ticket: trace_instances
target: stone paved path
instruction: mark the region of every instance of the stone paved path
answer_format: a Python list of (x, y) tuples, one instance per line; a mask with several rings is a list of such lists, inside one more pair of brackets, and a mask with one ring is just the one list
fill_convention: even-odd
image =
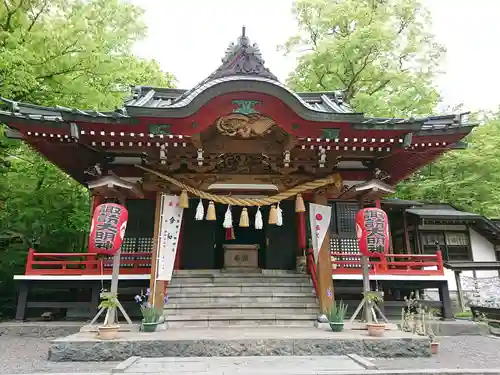
[(314, 374), (320, 372), (345, 371), (352, 370), (356, 372), (365, 368), (346, 356), (322, 356), (300, 357), (296, 356), (278, 357), (264, 357), (217, 357), (167, 358), (142, 358), (125, 368), (124, 375), (141, 374), (149, 375), (154, 374), (166, 374), (220, 375), (245, 374)]
[[(491, 337), (475, 336), (463, 336), (459, 337), (445, 337), (440, 339), (441, 346), (439, 355), (428, 358), (402, 359), (376, 359), (372, 361), (382, 370), (403, 369), (454, 369), (458, 368), (465, 369), (500, 369), (500, 339)], [(47, 373), (77, 375), (77, 373), (85, 373), (85, 375), (109, 375), (111, 370), (119, 364), (107, 362), (103, 363), (90, 362), (86, 363), (56, 363), (47, 361), (47, 354), (50, 347), (49, 340), (40, 338), (4, 336), (0, 336), (0, 375), (12, 374), (47, 375)]]

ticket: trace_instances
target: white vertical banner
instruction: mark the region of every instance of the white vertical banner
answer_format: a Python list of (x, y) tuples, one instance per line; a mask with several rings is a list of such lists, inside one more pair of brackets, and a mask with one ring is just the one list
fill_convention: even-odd
[(181, 226), (183, 213), (183, 208), (180, 207), (180, 197), (178, 196), (161, 194), (161, 200), (160, 221), (158, 243), (156, 280), (171, 281), (175, 261)]
[(326, 233), (330, 225), (331, 219), (331, 207), (329, 206), (322, 205), (310, 203), (309, 206), (309, 212), (311, 231), (312, 242), (315, 259), (317, 264), (319, 257), (319, 252), (325, 239)]

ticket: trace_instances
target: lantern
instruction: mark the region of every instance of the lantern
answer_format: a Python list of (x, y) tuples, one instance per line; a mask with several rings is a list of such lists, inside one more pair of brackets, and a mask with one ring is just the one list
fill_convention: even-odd
[(378, 208), (366, 208), (359, 211), (356, 215), (356, 230), (360, 252), (364, 255), (371, 257), (384, 255), (388, 251), (390, 239), (388, 218), (385, 212)]
[(108, 255), (113, 255), (119, 250), (124, 238), (128, 217), (128, 212), (126, 208), (118, 204), (110, 203), (106, 203), (97, 206), (94, 212), (89, 240), (89, 252)]

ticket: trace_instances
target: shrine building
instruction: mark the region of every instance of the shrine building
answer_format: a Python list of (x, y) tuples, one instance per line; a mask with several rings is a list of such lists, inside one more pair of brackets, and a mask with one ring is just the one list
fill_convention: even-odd
[[(0, 120), (9, 126), (9, 137), (20, 139), (81, 184), (89, 188), (95, 206), (111, 198), (127, 206), (129, 219), (122, 250), (120, 286), (146, 287), (155, 273), (160, 234), (162, 194), (189, 198), (179, 223), (173, 281), (159, 283), (175, 307), (171, 324), (190, 320), (179, 311), (187, 300), (206, 310), (222, 308), (213, 301), (218, 296), (223, 301), (236, 301), (241, 308), (246, 292), (251, 301), (264, 301), (259, 313), (246, 309), (239, 319), (266, 320), (261, 309), (272, 312), (274, 321), (300, 320), (308, 324), (315, 319), (318, 309), (315, 293), (321, 305), (325, 303), (322, 293), (317, 291), (318, 283), (331, 283), (336, 297), (348, 300), (360, 299), (361, 276), (354, 218), (359, 208), (379, 205), (388, 213), (393, 243), (385, 261), (370, 260), (370, 278), (373, 288), (383, 291), (387, 305), (400, 307), (404, 296), (413, 290), (437, 289), (441, 298), (436, 303), (446, 318), (451, 315), (448, 281), (444, 268), (444, 262), (471, 250), (457, 247), (455, 254), (439, 241), (432, 250), (422, 236), (422, 212), (404, 201), (385, 198), (399, 182), (448, 151), (466, 148), (463, 140), (475, 126), (462, 114), (407, 118), (387, 118), (371, 117), (357, 111), (344, 100), (342, 91), (300, 93), (292, 91), (267, 69), (257, 45), (251, 44), (244, 31), (236, 43), (229, 46), (220, 66), (204, 80), (190, 90), (141, 86), (135, 86), (121, 108), (109, 111), (43, 106), (4, 100)], [(112, 260), (98, 260), (84, 249), (77, 255), (58, 249), (47, 255), (32, 249), (28, 254), (26, 274), (17, 276), (20, 287), (18, 318), (23, 320), (30, 305), (28, 291), (43, 284), (70, 289), (88, 288), (92, 291), (88, 301), (72, 301), (70, 305), (38, 302), (37, 308), (63, 307), (94, 310), (101, 279), (109, 280)], [(318, 260), (319, 279), (310, 263), (304, 264), (311, 236), (307, 211), (309, 202), (329, 205), (331, 209), (328, 256)], [(303, 298), (308, 304), (302, 312), (287, 310), (286, 303), (296, 303)], [(216, 281), (238, 278), (218, 295)], [(268, 198), (291, 191), (295, 193), (270, 205)], [(208, 321), (217, 320), (209, 311), (201, 313)], [(274, 293), (283, 293), (283, 299), (267, 300)], [(228, 207), (231, 212), (230, 225), (226, 225)], [(493, 229), (492, 242), (500, 238)], [(211, 293), (212, 299), (203, 298), (202, 293)], [(259, 200), (260, 204), (247, 204), (249, 200)], [(258, 214), (263, 224), (255, 225)]]

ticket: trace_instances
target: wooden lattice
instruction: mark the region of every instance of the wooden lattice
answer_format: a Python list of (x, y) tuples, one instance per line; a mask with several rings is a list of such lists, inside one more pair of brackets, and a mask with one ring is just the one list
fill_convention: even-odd
[[(125, 260), (144, 260), (143, 266), (147, 267), (151, 265), (151, 255), (145, 256), (127, 255), (127, 253), (150, 252), (151, 254), (153, 247), (153, 238), (149, 237), (125, 237), (121, 247), (122, 268), (130, 268), (134, 266), (131, 264), (127, 264)], [(112, 267), (112, 264), (106, 264), (105, 267)]]
[[(355, 220), (356, 213), (358, 212), (359, 208), (358, 204), (353, 202), (334, 203), (335, 209), (331, 210), (333, 215), (332, 220), (333, 225), (332, 230), (332, 235), (330, 241), (330, 249), (332, 252), (345, 254), (345, 255), (335, 257), (340, 261), (359, 261), (359, 256), (349, 256), (349, 254), (359, 255), (358, 241), (356, 237)], [(345, 268), (359, 268), (359, 265), (346, 265)]]

